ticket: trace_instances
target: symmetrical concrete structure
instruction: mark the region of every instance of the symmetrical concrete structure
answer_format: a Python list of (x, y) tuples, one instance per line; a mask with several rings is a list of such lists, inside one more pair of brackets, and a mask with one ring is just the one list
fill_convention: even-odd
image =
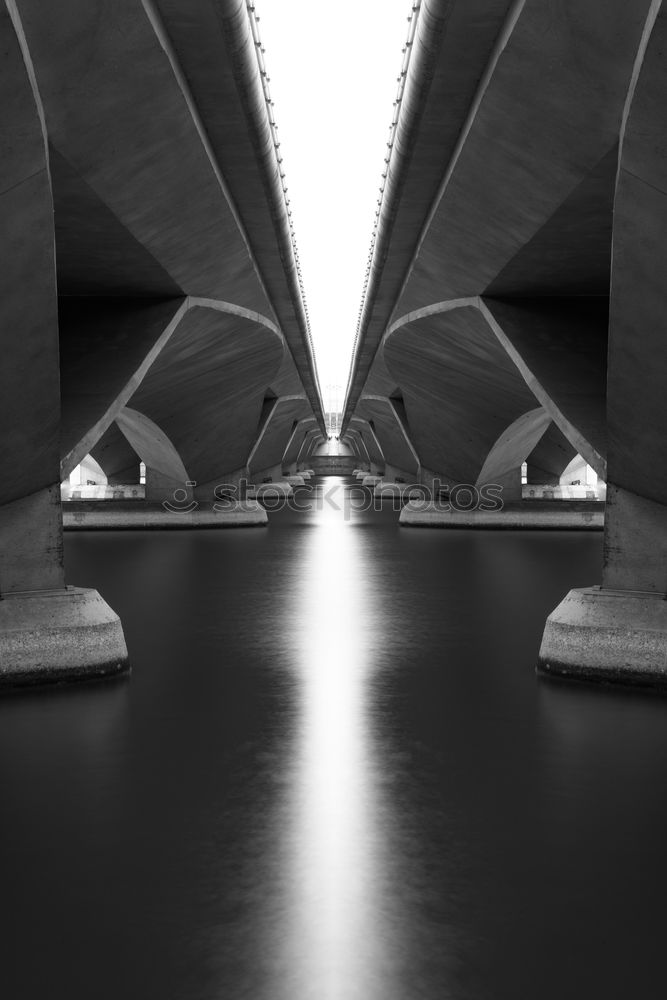
[(128, 659), (119, 622), (98, 596), (65, 588), (59, 484), (88, 452), (96, 458), (111, 481), (138, 481), (139, 460), (145, 462), (147, 497), (212, 505), (218, 485), (280, 477), (286, 449), (291, 467), (311, 426), (322, 437), (324, 422), (282, 168), (252, 7), (243, 0), (68, 0), (52, 5), (36, 0), (5, 0), (0, 4), (2, 149), (0, 203), (4, 255), (1, 282), (3, 364), (0, 376), (2, 482), (0, 486), (0, 677), (11, 681), (121, 669)]
[(663, 56), (667, 33), (667, 8), (658, 0), (422, 0), (408, 43), (409, 63), (397, 107), (345, 407), (343, 434), (351, 444), (362, 439), (373, 471), (426, 484), (502, 485), (508, 498), (520, 495), (520, 467), (526, 461), (537, 482), (555, 482), (578, 452), (608, 484), (602, 588), (571, 594), (548, 621), (540, 657), (542, 669), (560, 674), (655, 683), (667, 680), (667, 478), (664, 450), (667, 415), (665, 325), (667, 287), (661, 273), (667, 234), (667, 72)]
[[(241, 0), (73, 0), (0, 0), (1, 120), (2, 315), (0, 541), (0, 676), (12, 681), (118, 671), (128, 661), (120, 622), (96, 594), (65, 587), (59, 484), (87, 454), (94, 456), (111, 483), (136, 482), (145, 463), (147, 501), (171, 501), (197, 523), (210, 523), (221, 497), (236, 522), (258, 519), (258, 507), (230, 508), (229, 494), (244, 479), (284, 492), (318, 461), (327, 438), (277, 138), (252, 3)], [(561, 674), (662, 684), (667, 676), (667, 532), (665, 286), (660, 270), (667, 245), (666, 5), (653, 0), (418, 0), (413, 5), (341, 432), (345, 454), (335, 457), (375, 485), (381, 473), (399, 495), (405, 484), (502, 488), (505, 499), (520, 500), (523, 462), (533, 483), (555, 484), (577, 454), (608, 484), (602, 587), (571, 593), (548, 620), (539, 660), (544, 670)]]

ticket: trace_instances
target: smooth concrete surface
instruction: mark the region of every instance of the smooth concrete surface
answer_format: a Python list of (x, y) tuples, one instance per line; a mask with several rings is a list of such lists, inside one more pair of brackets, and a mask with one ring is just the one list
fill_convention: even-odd
[(59, 479), (57, 467), (60, 411), (58, 365), (58, 333), (52, 191), (49, 178), (47, 140), (43, 127), (39, 94), (22, 52), (23, 39), (21, 26), (14, 23), (4, 3), (0, 5), (0, 43), (2, 54), (0, 65), (0, 133), (3, 139), (0, 160), (0, 226), (3, 265), (0, 269), (0, 427), (0, 506), (49, 490)]
[(62, 543), (62, 529), (60, 491), (59, 483), (49, 488), (0, 506), (0, 598), (12, 592), (53, 589), (60, 590), (65, 586)]
[(183, 509), (168, 510), (161, 505), (152, 506), (139, 502), (135, 505), (97, 502), (82, 509), (73, 503), (63, 509), (63, 526), (65, 530), (91, 530), (160, 529), (227, 528), (250, 527), (265, 525), (268, 519), (266, 510), (252, 498), (244, 501), (228, 501), (220, 502), (217, 509), (213, 506), (188, 509), (190, 505), (186, 503)]
[(538, 504), (507, 505), (500, 511), (486, 511), (478, 509), (468, 511), (448, 510), (444, 504), (414, 500), (408, 502), (401, 511), (399, 521), (402, 525), (427, 528), (478, 528), (501, 529), (602, 530), (604, 526), (604, 508), (600, 503), (599, 510), (589, 504), (584, 507), (560, 502), (555, 506), (542, 502)]
[[(42, 98), (50, 141), (64, 160), (88, 198), (93, 195), (103, 211), (85, 213), (84, 195), (73, 196), (69, 187), (55, 195), (60, 227), (72, 238), (60, 241), (67, 254), (58, 262), (70, 287), (85, 276), (88, 295), (112, 281), (126, 289), (140, 263), (133, 255), (124, 256), (123, 244), (111, 242), (116, 233), (105, 227), (113, 256), (95, 244), (104, 208), (114, 217), (126, 243), (138, 244), (178, 288), (187, 294), (214, 296), (265, 313), (269, 307), (256, 262), (219, 169), (207, 147), (195, 107), (173, 59), (164, 29), (149, 17), (148, 3), (108, 4), (92, 0), (65, 0), (57, 5), (45, 5), (39, 0), (18, 0)], [(139, 276), (144, 288), (154, 273)], [(218, 48), (220, 61), (224, 66), (225, 54)]]
[(120, 619), (95, 590), (68, 587), (62, 590), (36, 591), (5, 595), (0, 603), (0, 685), (7, 687), (99, 678), (119, 673), (129, 668), (128, 655)]
[(361, 478), (361, 485), (364, 487), (374, 487), (382, 482), (382, 477), (373, 475), (366, 475)]
[[(300, 487), (305, 485), (306, 476), (300, 475), (293, 474), (295, 475), (289, 475), (284, 477), (284, 481), (288, 483), (291, 487)], [(310, 476), (306, 477), (310, 479)]]
[(538, 670), (546, 674), (564, 678), (663, 687), (667, 686), (667, 600), (664, 594), (609, 590), (593, 587), (572, 590), (548, 618), (539, 655)]
[(667, 505), (609, 484), (607, 491), (607, 524), (603, 557), (602, 584), (603, 588), (663, 593), (667, 592)]

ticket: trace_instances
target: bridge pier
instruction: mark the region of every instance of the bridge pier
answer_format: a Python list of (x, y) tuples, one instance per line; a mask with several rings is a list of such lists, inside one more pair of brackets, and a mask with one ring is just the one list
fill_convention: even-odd
[(538, 669), (542, 673), (575, 679), (616, 682), (658, 687), (667, 687), (667, 599), (665, 573), (667, 562), (667, 507), (608, 484), (602, 586), (572, 590), (548, 618), (539, 654)]
[(664, 349), (664, 319), (667, 308), (667, 290), (656, 274), (656, 261), (664, 260), (667, 196), (664, 192), (667, 139), (664, 112), (667, 84), (664, 50), (667, 43), (667, 9), (654, 3), (647, 19), (624, 111), (614, 215), (607, 393), (608, 457), (607, 515), (601, 588), (571, 591), (547, 621), (537, 668), (549, 673), (579, 678), (667, 687), (667, 471), (664, 460), (664, 431), (667, 426), (667, 404), (664, 389), (667, 372), (667, 356)]
[(30, 66), (26, 65), (24, 31), (17, 15), (0, 8), (0, 41), (4, 56), (0, 76), (0, 90), (6, 97), (0, 110), (0, 129), (7, 137), (0, 170), (0, 219), (7, 242), (0, 278), (0, 341), (4, 362), (0, 369), (0, 466), (4, 473), (0, 487), (0, 686), (105, 675), (127, 667), (127, 652), (120, 620), (95, 591), (66, 587), (63, 563), (59, 479), (59, 432), (60, 408), (58, 337), (52, 191), (40, 100)]

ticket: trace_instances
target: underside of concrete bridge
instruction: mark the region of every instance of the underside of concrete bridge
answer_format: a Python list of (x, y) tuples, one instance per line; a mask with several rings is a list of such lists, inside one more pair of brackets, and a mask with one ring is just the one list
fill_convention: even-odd
[(665, 455), (667, 354), (664, 349), (665, 283), (665, 212), (667, 72), (662, 55), (667, 37), (667, 11), (660, 2), (557, 3), (547, 0), (422, 0), (405, 83), (389, 147), (345, 405), (342, 433), (351, 446), (363, 439), (371, 471), (421, 484), (501, 486), (506, 500), (520, 499), (523, 463), (536, 483), (555, 483), (577, 453), (608, 483), (602, 587), (572, 592), (548, 620), (540, 656), (541, 669), (560, 675), (654, 683), (667, 672), (667, 485)]
[[(120, 621), (95, 592), (67, 588), (63, 566), (61, 483), (90, 454), (112, 483), (135, 483), (146, 466), (146, 502), (212, 508), (223, 494), (234, 523), (258, 517), (256, 501), (228, 499), (246, 483), (274, 483), (320, 462), (327, 432), (272, 106), (267, 94), (253, 5), (245, 0), (61, 0), (1, 0), (0, 211), (5, 262), (0, 275), (3, 365), (0, 371), (0, 622), (3, 677), (11, 682), (115, 672), (128, 665)], [(564, 676), (664, 684), (667, 677), (667, 521), (665, 283), (661, 274), (667, 251), (666, 9), (661, 0), (418, 0), (414, 10), (385, 168), (336, 456), (393, 485), (419, 484), (432, 493), (431, 523), (452, 521), (436, 501), (462, 484), (473, 497), (493, 486), (506, 501), (521, 503), (523, 467), (534, 484), (556, 484), (577, 455), (608, 485), (601, 585), (571, 592), (548, 619), (539, 660), (542, 670)]]
[(326, 430), (272, 110), (264, 90), (254, 23), (243, 0), (147, 0), (114, 4), (76, 0), (46, 6), (39, 0), (8, 0), (0, 5), (2, 154), (0, 208), (3, 235), (1, 416), (0, 463), (4, 473), (0, 489), (0, 616), (4, 675), (24, 679), (121, 670), (127, 658), (120, 622), (96, 593), (67, 589), (63, 572), (60, 484), (88, 453), (97, 459), (111, 481), (138, 482), (140, 461), (146, 464), (147, 499), (159, 502), (175, 495), (212, 505), (219, 485), (282, 477), (284, 462), (295, 470), (297, 453), (309, 432), (320, 441)]

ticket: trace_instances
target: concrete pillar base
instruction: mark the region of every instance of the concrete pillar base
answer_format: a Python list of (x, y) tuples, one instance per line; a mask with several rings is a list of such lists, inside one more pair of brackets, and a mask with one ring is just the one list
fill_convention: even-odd
[(68, 587), (62, 590), (28, 591), (4, 595), (0, 603), (0, 687), (92, 679), (118, 673), (128, 669), (128, 655), (120, 619), (95, 590)]
[(547, 619), (538, 662), (538, 672), (565, 678), (659, 687), (667, 687), (667, 601), (664, 594), (610, 590), (592, 587), (571, 591)]

